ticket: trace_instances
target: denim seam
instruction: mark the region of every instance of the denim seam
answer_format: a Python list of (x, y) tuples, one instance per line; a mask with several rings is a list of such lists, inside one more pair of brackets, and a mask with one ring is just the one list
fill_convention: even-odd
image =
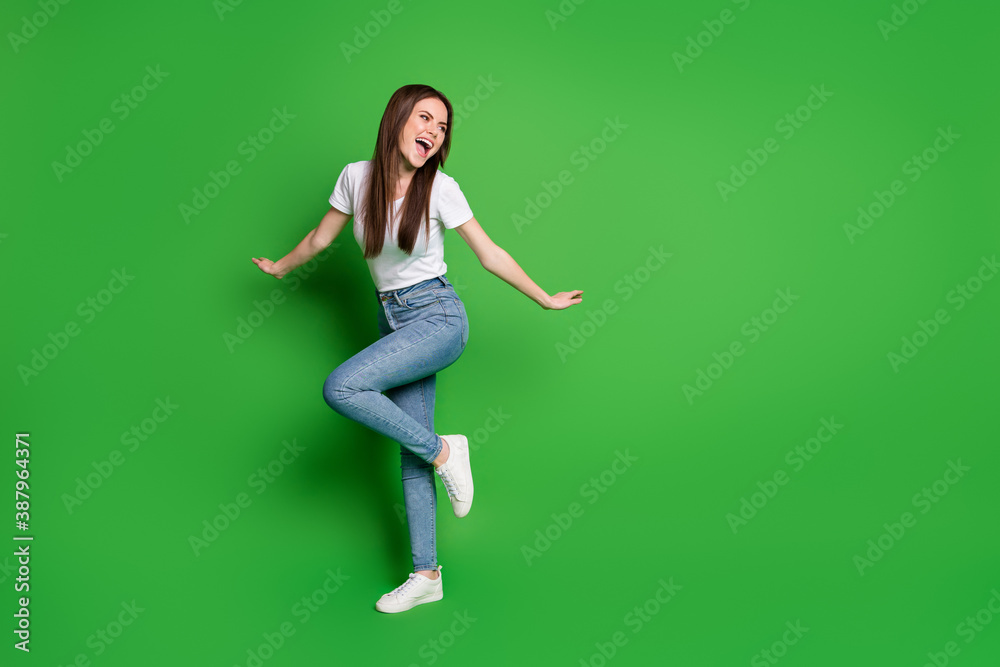
[(431, 286), (428, 286), (419, 290), (401, 295), (401, 298), (404, 300), (413, 296), (421, 294), (429, 290), (435, 289)]
[[(359, 369), (349, 377), (345, 379), (344, 383), (349, 383), (354, 377), (379, 361), (385, 360), (418, 344), (423, 342), (444, 330), (447, 325), (447, 318), (446, 324), (438, 328), (423, 338), (413, 342), (409, 345), (379, 359), (370, 363)], [(391, 422), (385, 419), (378, 414), (362, 406), (351, 402), (354, 407), (365, 411), (382, 420), (384, 423), (391, 424)], [(417, 437), (415, 434), (405, 430), (397, 425), (403, 432), (412, 437)], [(350, 397), (345, 397), (345, 400), (350, 401)], [(440, 441), (435, 444), (440, 448)]]
[[(393, 425), (407, 435), (415, 439), (419, 439), (419, 436), (405, 429), (398, 424), (387, 420), (379, 414), (363, 406), (356, 404), (349, 397), (342, 399), (344, 400), (350, 402), (353, 407), (359, 410), (363, 410), (368, 414), (372, 415), (383, 423)], [(432, 463), (433, 459), (428, 461), (424, 459), (427, 463)]]
[(428, 290), (437, 289), (437, 286), (431, 282), (439, 278), (435, 278), (427, 281), (427, 285), (419, 290), (401, 295), (399, 295), (400, 290), (405, 290), (412, 286), (401, 288), (397, 290), (390, 290), (386, 292), (378, 292), (379, 296), (384, 295), (392, 294), (404, 300), (409, 297), (422, 293)]
[[(425, 422), (424, 426), (430, 433), (431, 429), (428, 417), (428, 412), (426, 398), (426, 391), (425, 384), (426, 378), (420, 379), (420, 394)], [(437, 447), (435, 449), (434, 455), (430, 463), (437, 458), (443, 448), (440, 437), (434, 432)]]
[(427, 409), (426, 394), (425, 396), (426, 389), (425, 387), (426, 377), (419, 380), (420, 384), (420, 392), (421, 402), (424, 418), (425, 420), (424, 425), (427, 430), (430, 431), (430, 425), (428, 417)]
[[(430, 537), (428, 551), (436, 558), (436, 529), (435, 520), (436, 508), (435, 504), (436, 494), (436, 474), (433, 469), (433, 462), (430, 463), (431, 469), (429, 478), (430, 492), (428, 495), (428, 514), (430, 518)], [(430, 430), (430, 422), (427, 408), (425, 379), (421, 383), (421, 399), (424, 406), (425, 426)], [(434, 454), (432, 461), (437, 458), (443, 448), (441, 438), (435, 433), (436, 444), (439, 445)], [(426, 569), (435, 569), (433, 567)]]
[[(458, 311), (458, 315), (448, 313), (448, 309), (440, 302), (441, 296), (442, 295), (438, 295), (439, 303), (441, 305), (445, 315), (446, 320), (446, 324), (450, 321), (452, 321), (457, 318), (459, 321), (460, 328), (462, 331), (460, 334), (460, 342), (464, 335), (464, 323), (461, 316), (461, 311), (458, 307), (456, 302), (455, 307)], [(464, 344), (461, 349), (464, 351)]]
[(435, 509), (436, 487), (435, 480), (436, 474), (432, 472), (431, 485), (431, 495), (429, 500), (430, 510), (429, 514), (430, 518), (430, 551), (436, 560), (436, 536)]
[[(414, 312), (422, 308), (428, 307), (432, 304), (427, 304), (423, 306), (412, 307), (407, 303), (407, 299), (412, 298), (413, 295), (407, 295), (402, 298), (402, 302), (400, 306), (409, 312)], [(440, 297), (435, 293), (436, 298), (435, 303), (439, 306), (441, 306), (443, 312), (443, 307), (440, 301)]]
[[(428, 431), (433, 433), (430, 428), (429, 420), (427, 414), (427, 408), (424, 383), (424, 380), (421, 380), (421, 389), (420, 394), (425, 420), (425, 427)], [(435, 449), (430, 462), (433, 467), (433, 461), (437, 458), (442, 448), (440, 438), (436, 433), (434, 433), (435, 441)]]

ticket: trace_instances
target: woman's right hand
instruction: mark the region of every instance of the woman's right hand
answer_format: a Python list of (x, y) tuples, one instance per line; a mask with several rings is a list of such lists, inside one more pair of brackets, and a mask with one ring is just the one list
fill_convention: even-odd
[(582, 296), (583, 290), (575, 290), (568, 292), (560, 292), (550, 296), (548, 304), (542, 308), (548, 309), (565, 309), (582, 302)]
[(264, 272), (277, 278), (281, 279), (283, 275), (279, 275), (276, 269), (276, 263), (264, 257), (250, 259)]

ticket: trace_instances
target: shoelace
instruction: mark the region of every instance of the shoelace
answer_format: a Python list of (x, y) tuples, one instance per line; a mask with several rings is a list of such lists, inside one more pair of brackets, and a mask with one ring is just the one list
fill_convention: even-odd
[(397, 595), (401, 596), (412, 586), (416, 583), (416, 574), (412, 572), (409, 576), (408, 580), (399, 586), (390, 593), (390, 595)]
[(446, 488), (448, 495), (452, 497), (457, 497), (458, 494), (457, 489), (457, 482), (454, 478), (450, 470), (448, 469), (447, 464), (445, 464), (437, 468), (437, 470), (442, 481)]

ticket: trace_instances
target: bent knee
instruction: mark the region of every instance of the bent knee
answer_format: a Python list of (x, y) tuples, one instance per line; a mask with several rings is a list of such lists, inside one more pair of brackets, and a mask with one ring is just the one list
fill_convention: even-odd
[(326, 379), (323, 386), (323, 395), (324, 399), (329, 406), (335, 410), (337, 410), (348, 401), (351, 395), (355, 393), (347, 384), (342, 374), (335, 370)]

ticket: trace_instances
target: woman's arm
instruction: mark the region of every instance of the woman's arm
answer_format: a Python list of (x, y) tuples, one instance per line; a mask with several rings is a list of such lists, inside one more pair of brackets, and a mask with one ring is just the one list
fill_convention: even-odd
[(459, 234), (468, 244), (479, 259), (484, 268), (520, 291), (537, 303), (544, 309), (563, 309), (581, 302), (582, 289), (569, 292), (560, 292), (551, 296), (536, 284), (507, 252), (491, 240), (474, 217), (456, 228)]
[(261, 270), (280, 279), (290, 272), (309, 261), (316, 255), (331, 244), (333, 240), (337, 237), (351, 216), (332, 207), (322, 219), (317, 227), (310, 231), (296, 247), (284, 257), (275, 262), (263, 257), (251, 259)]

